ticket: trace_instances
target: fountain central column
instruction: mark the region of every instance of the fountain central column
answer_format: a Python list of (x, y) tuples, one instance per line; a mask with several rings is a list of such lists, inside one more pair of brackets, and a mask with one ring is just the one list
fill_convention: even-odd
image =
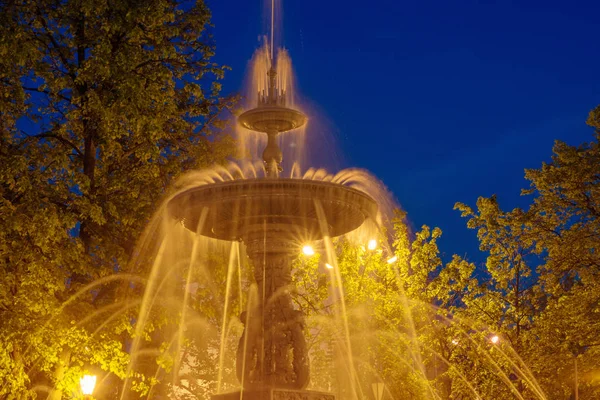
[[(252, 187), (244, 189), (236, 195), (236, 189), (218, 200), (218, 207), (224, 207), (223, 213), (214, 212), (215, 219), (224, 220), (207, 231), (211, 235), (219, 236), (220, 231), (226, 232), (225, 238), (232, 238), (231, 231), (235, 232), (235, 237), (242, 240), (245, 244), (254, 269), (254, 275), (258, 290), (258, 296), (249, 298), (247, 310), (240, 317), (245, 326), (244, 332), (239, 342), (236, 358), (236, 371), (243, 390), (213, 395), (212, 400), (333, 400), (335, 396), (324, 393), (304, 390), (309, 382), (309, 361), (304, 334), (305, 322), (301, 312), (293, 308), (292, 293), (291, 264), (298, 251), (297, 241), (298, 233), (303, 237), (317, 237), (318, 226), (309, 215), (312, 211), (314, 194), (310, 189), (319, 190), (321, 185), (304, 181), (281, 178), (279, 174), (283, 157), (277, 141), (278, 135), (303, 126), (307, 119), (302, 112), (286, 106), (286, 86), (277, 87), (277, 71), (272, 66), (268, 72), (268, 90), (259, 92), (257, 106), (246, 111), (237, 118), (240, 125), (252, 131), (266, 133), (267, 143), (263, 156), (267, 178), (251, 181)], [(349, 226), (355, 226), (350, 215), (338, 219), (340, 224), (350, 221)], [(235, 205), (229, 208), (228, 195), (233, 195)], [(327, 184), (326, 194), (330, 196), (332, 188)], [(338, 197), (338, 203), (346, 197)], [(361, 224), (364, 216), (359, 218)], [(222, 227), (235, 228), (230, 230)]]
[(265, 390), (271, 388), (292, 389), (301, 390), (307, 386), (309, 379), (308, 357), (304, 335), (304, 318), (301, 312), (294, 309), (291, 294), (291, 262), (294, 252), (290, 247), (290, 240), (286, 240), (281, 234), (275, 236), (272, 231), (261, 235), (256, 235), (245, 240), (248, 253), (254, 267), (254, 275), (258, 289), (258, 300), (254, 305), (250, 302), (248, 310), (242, 314), (242, 321), (245, 325), (245, 331), (239, 343), (237, 358), (237, 375), (245, 390)]
[(277, 136), (279, 133), (276, 129), (271, 129), (266, 132), (268, 138), (267, 145), (263, 152), (263, 159), (268, 177), (277, 177), (279, 173), (282, 169), (281, 164), (283, 159), (283, 155), (281, 150), (277, 142)]

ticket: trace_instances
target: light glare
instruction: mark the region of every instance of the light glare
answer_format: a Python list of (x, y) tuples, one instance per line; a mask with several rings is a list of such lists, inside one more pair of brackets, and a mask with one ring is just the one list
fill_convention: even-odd
[(309, 245), (305, 245), (302, 250), (305, 255), (310, 256), (314, 255), (315, 253), (314, 249)]
[(377, 247), (377, 241), (376, 239), (373, 239), (369, 240), (367, 248), (370, 250), (375, 250)]
[(391, 264), (397, 261), (397, 256), (394, 256), (386, 261), (388, 262), (386, 263)]
[(331, 265), (332, 264), (327, 263), (325, 264), (326, 268), (331, 269), (335, 268)]
[(96, 382), (96, 376), (94, 375), (84, 375), (80, 380), (80, 384), (82, 392), (85, 395), (92, 395)]
[(497, 344), (499, 341), (499, 336), (495, 335), (490, 338), (490, 342), (493, 344)]

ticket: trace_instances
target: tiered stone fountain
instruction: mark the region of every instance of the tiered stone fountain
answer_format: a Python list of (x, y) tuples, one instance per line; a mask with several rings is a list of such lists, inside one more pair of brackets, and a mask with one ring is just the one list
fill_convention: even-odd
[(263, 154), (267, 178), (243, 179), (197, 187), (178, 194), (170, 201), (168, 208), (172, 216), (182, 221), (187, 228), (205, 236), (228, 241), (243, 241), (254, 268), (254, 277), (258, 286), (259, 300), (240, 316), (245, 327), (237, 352), (237, 376), (243, 388), (238, 391), (213, 395), (214, 400), (261, 399), (334, 399), (332, 394), (304, 390), (309, 382), (309, 363), (304, 334), (304, 316), (294, 308), (290, 292), (292, 259), (297, 255), (301, 243), (341, 235), (358, 228), (367, 218), (373, 218), (378, 209), (375, 201), (362, 192), (345, 186), (328, 182), (277, 177), (281, 169), (282, 155), (277, 138), (280, 133), (300, 127), (306, 123), (306, 115), (286, 106), (286, 92), (276, 87), (276, 72), (272, 67), (268, 73), (268, 90), (259, 94), (257, 106), (239, 116), (238, 122), (247, 129), (268, 134), (268, 143)]

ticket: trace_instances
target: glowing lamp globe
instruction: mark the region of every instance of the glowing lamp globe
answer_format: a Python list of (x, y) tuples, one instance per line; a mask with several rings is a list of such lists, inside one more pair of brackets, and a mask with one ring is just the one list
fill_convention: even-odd
[(84, 375), (80, 380), (80, 384), (82, 392), (85, 395), (92, 395), (96, 382), (96, 376), (92, 375)]
[(368, 243), (368, 247), (366, 247), (370, 250), (375, 250), (377, 247), (377, 240), (375, 239), (370, 239)]
[(307, 256), (311, 256), (315, 254), (315, 252), (312, 246), (308, 245), (305, 245), (302, 250), (305, 255)]

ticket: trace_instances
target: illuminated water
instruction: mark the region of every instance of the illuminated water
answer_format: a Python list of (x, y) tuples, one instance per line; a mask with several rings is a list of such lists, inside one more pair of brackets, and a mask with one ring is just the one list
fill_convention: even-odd
[[(92, 335), (100, 334), (109, 321), (129, 314), (134, 333), (128, 349), (131, 356), (125, 388), (120, 394), (123, 400), (140, 378), (134, 374), (141, 371), (171, 385), (162, 388), (170, 398), (207, 398), (212, 394), (233, 390), (245, 384), (236, 379), (236, 368), (247, 368), (235, 364), (236, 355), (244, 327), (242, 312), (259, 303), (262, 295), (258, 292), (244, 244), (216, 239), (194, 233), (203, 230), (208, 211), (201, 216), (194, 230), (187, 229), (181, 221), (172, 218), (167, 206), (172, 199), (191, 189), (227, 182), (268, 178), (260, 153), (266, 144), (266, 135), (237, 127), (238, 160), (227, 165), (188, 173), (175, 182), (140, 240), (130, 274), (105, 277), (81, 289), (65, 305), (93, 288), (115, 281), (123, 281), (124, 300), (96, 311), (77, 322), (83, 325), (95, 320), (100, 321)], [(334, 393), (341, 399), (371, 398), (371, 383), (385, 380), (380, 368), (385, 362), (405, 365), (410, 374), (402, 378), (418, 381), (422, 391), (413, 394), (415, 399), (442, 399), (436, 380), (431, 377), (431, 366), (424, 363), (424, 355), (432, 352), (436, 367), (445, 372), (453, 370), (453, 361), (435, 350), (431, 343), (420, 336), (417, 327), (427, 315), (433, 315), (434, 306), (412, 300), (398, 289), (391, 306), (401, 310), (396, 320), (381, 326), (370, 326), (369, 298), (348, 298), (344, 268), (353, 265), (356, 270), (356, 281), (388, 277), (398, 278), (395, 263), (385, 263), (394, 254), (390, 241), (392, 212), (397, 205), (382, 183), (365, 170), (347, 169), (336, 172), (310, 167), (312, 146), (307, 146), (312, 127), (310, 121), (305, 127), (280, 134), (279, 145), (284, 154), (283, 170), (278, 178), (326, 182), (355, 189), (374, 199), (378, 206), (378, 213), (342, 238), (332, 238), (323, 206), (324, 202), (335, 202), (336, 198), (314, 198), (314, 204), (322, 238), (309, 244), (317, 251), (315, 256), (302, 256), (304, 242), (292, 243), (298, 249), (292, 276), (295, 285), (303, 285), (292, 291), (296, 297), (296, 308), (310, 308), (310, 301), (303, 297), (316, 292), (322, 307), (318, 311), (312, 310), (306, 322), (312, 368), (312, 375), (308, 389)], [(456, 346), (469, 345), (481, 366), (497, 376), (514, 398), (524, 399), (515, 386), (514, 378), (505, 372), (507, 364), (529, 387), (530, 398), (546, 399), (531, 373), (510, 346), (489, 346), (486, 340), (490, 333), (486, 328), (449, 317), (444, 322), (449, 326), (457, 325), (460, 335), (451, 342)], [(267, 39), (253, 56), (246, 89), (246, 109), (251, 108), (268, 90), (267, 73), (273, 66), (277, 72), (277, 95), (286, 98), (285, 105), (302, 111), (303, 107), (297, 100), (291, 58), (285, 48), (273, 49)], [(479, 383), (459, 371), (457, 377), (477, 399), (483, 395)], [(340, 259), (340, 247), (349, 246), (355, 248), (356, 264)], [(381, 348), (382, 359), (368, 359), (368, 348)], [(366, 249), (368, 241), (377, 238), (377, 249)], [(371, 262), (380, 269), (365, 272), (366, 265)], [(152, 389), (147, 398), (159, 397), (158, 389)], [(385, 391), (386, 399), (395, 397), (393, 392)], [(352, 287), (353, 294), (362, 292)]]
[[(150, 276), (136, 325), (136, 339), (131, 346), (133, 354), (143, 349), (142, 333), (153, 309), (158, 308), (177, 321), (170, 321), (179, 328), (164, 334), (173, 368), (169, 371), (157, 369), (156, 376), (172, 381), (172, 397), (184, 397), (186, 389), (180, 387), (192, 387), (198, 397), (234, 390), (244, 384), (236, 379), (235, 353), (243, 328), (242, 311), (259, 301), (260, 296), (254, 283), (244, 246), (236, 242), (226, 242), (195, 234), (170, 217), (166, 207), (171, 198), (194, 188), (234, 181), (264, 179), (267, 175), (260, 153), (266, 142), (262, 134), (239, 128), (237, 133), (242, 159), (227, 165), (188, 173), (174, 184), (169, 197), (156, 215), (140, 245), (142, 249), (151, 249), (149, 259), (153, 260)], [(319, 287), (321, 277), (325, 277), (327, 288), (323, 300), (326, 308), (308, 317), (307, 332), (313, 347), (310, 352), (313, 376), (308, 389), (332, 392), (340, 398), (355, 399), (371, 396), (370, 381), (386, 381), (378, 369), (379, 360), (365, 359), (365, 348), (377, 345), (387, 352), (386, 356), (412, 371), (410, 379), (418, 380), (421, 390), (414, 398), (441, 399), (439, 383), (432, 378), (431, 365), (424, 364), (424, 354), (432, 354), (437, 369), (446, 372), (452, 370), (474, 398), (481, 398), (484, 389), (454, 368), (452, 360), (439, 353), (419, 336), (418, 327), (425, 315), (432, 315), (433, 305), (419, 304), (398, 291), (395, 300), (403, 313), (398, 316), (402, 323), (379, 327), (368, 326), (369, 308), (354, 299), (346, 299), (338, 248), (346, 241), (363, 253), (357, 259), (356, 270), (363, 268), (358, 260), (375, 257), (395, 275), (395, 265), (384, 262), (394, 254), (389, 241), (390, 220), (397, 205), (382, 183), (365, 170), (347, 169), (331, 174), (322, 168), (303, 168), (311, 149), (304, 146), (305, 137), (311, 133), (307, 127), (280, 135), (280, 144), (287, 162), (278, 178), (320, 181), (351, 187), (367, 194), (378, 203), (379, 214), (342, 239), (329, 236), (327, 221), (323, 214), (321, 202), (335, 199), (314, 199), (321, 226), (322, 239), (311, 244), (318, 253), (310, 258), (301, 254), (302, 242), (297, 242), (298, 258), (293, 279), (297, 282), (302, 279), (301, 267), (313, 271), (315, 278), (310, 284)], [(543, 392), (518, 356), (507, 346), (490, 347), (485, 341), (490, 332), (484, 327), (471, 327), (456, 339), (456, 347), (469, 343), (483, 367), (489, 369), (515, 398), (524, 399), (515, 386), (514, 378), (505, 372), (507, 363), (526, 384), (535, 399), (545, 399)], [(266, 44), (254, 54), (251, 83), (256, 97), (266, 91), (266, 74), (270, 66), (269, 49)], [(291, 63), (288, 53), (281, 49), (277, 54), (278, 88), (290, 99), (288, 105), (299, 106), (294, 102)], [(206, 372), (194, 383), (186, 378), (198, 369)], [(366, 246), (371, 238), (378, 238), (378, 247), (370, 253)], [(447, 318), (447, 325), (457, 324), (456, 318)], [(460, 326), (469, 325), (469, 321), (460, 321)], [(136, 370), (135, 358), (130, 369)], [(388, 391), (385, 395), (391, 397), (395, 395)]]

